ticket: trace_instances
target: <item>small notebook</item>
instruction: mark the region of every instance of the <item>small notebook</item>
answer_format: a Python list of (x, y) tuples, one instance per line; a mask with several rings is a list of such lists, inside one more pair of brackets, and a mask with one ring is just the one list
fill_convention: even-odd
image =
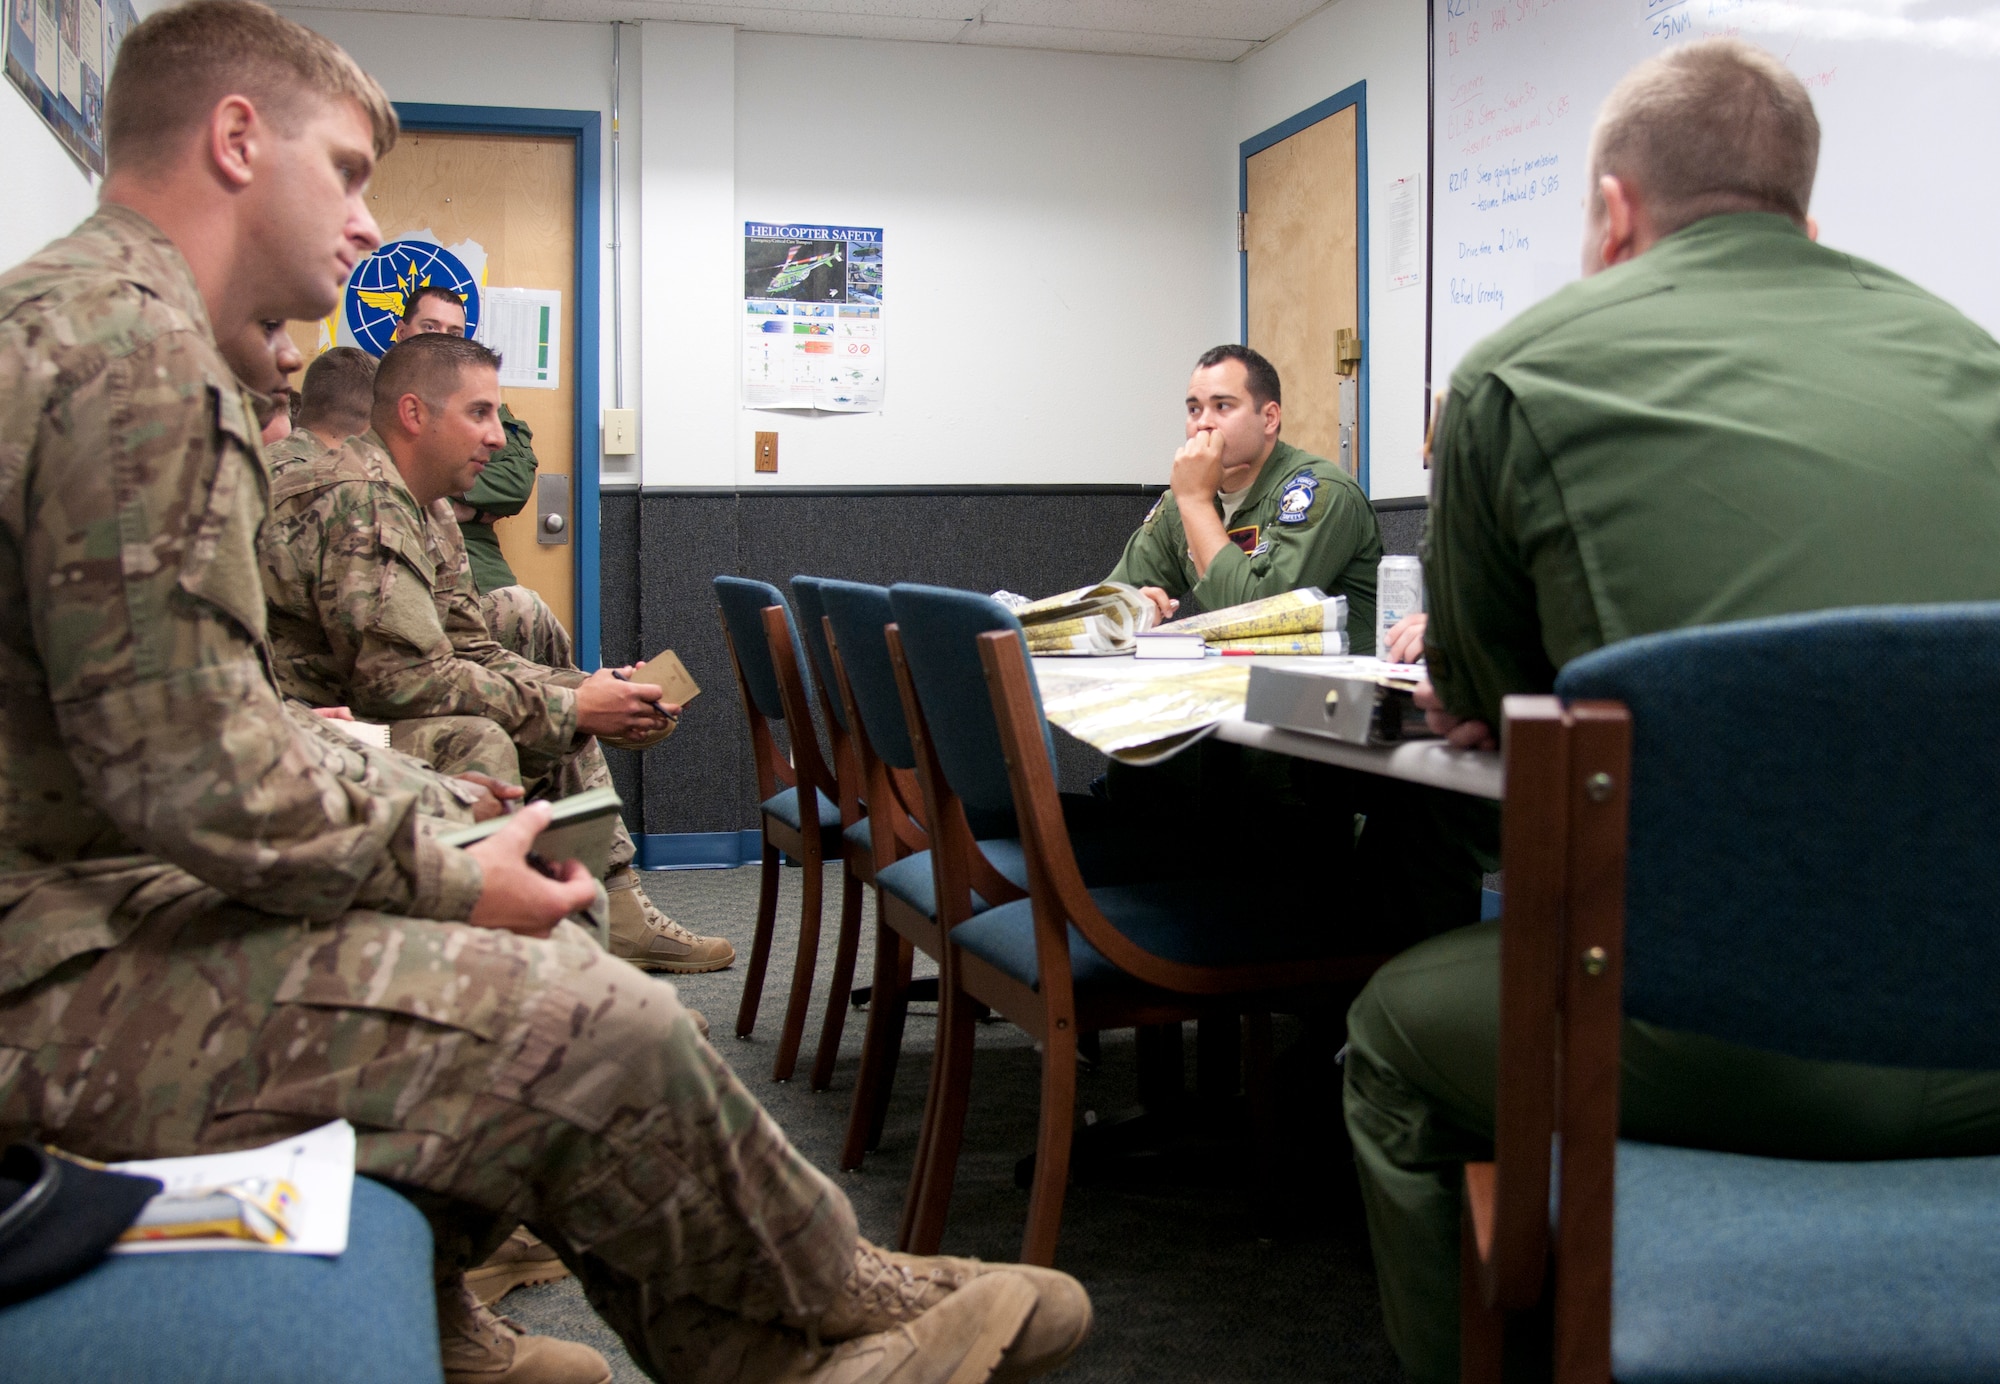
[(390, 727), (386, 724), (322, 717), (323, 722), (349, 736), (360, 743), (385, 750), (391, 748)]
[(700, 694), (700, 689), (675, 653), (670, 648), (634, 671), (630, 678), (634, 683), (658, 685), (662, 687), (662, 700), (667, 704), (684, 706)]
[(1207, 652), (1207, 643), (1200, 633), (1166, 633), (1153, 632), (1139, 634), (1133, 637), (1133, 650), (1136, 657), (1142, 659), (1203, 659)]
[[(603, 876), (622, 804), (615, 790), (606, 786), (555, 801), (552, 820), (537, 838), (533, 852), (549, 862), (577, 859), (594, 878)], [(478, 824), (439, 834), (436, 839), (446, 845), (463, 848), (485, 839), (511, 822), (511, 816), (502, 815)]]

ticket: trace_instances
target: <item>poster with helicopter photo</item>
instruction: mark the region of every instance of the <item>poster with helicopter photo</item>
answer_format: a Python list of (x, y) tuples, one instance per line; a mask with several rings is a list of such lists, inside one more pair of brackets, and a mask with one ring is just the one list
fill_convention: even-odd
[(743, 380), (744, 406), (752, 408), (868, 412), (881, 411), (884, 391), (883, 280), (883, 233), (881, 228), (754, 222), (745, 223), (744, 254)]

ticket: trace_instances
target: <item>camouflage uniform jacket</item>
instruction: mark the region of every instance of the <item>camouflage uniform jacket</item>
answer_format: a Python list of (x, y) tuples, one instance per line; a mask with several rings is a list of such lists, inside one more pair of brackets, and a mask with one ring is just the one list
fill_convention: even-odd
[(413, 795), (376, 792), (327, 770), (322, 747), (303, 738), (281, 702), (267, 643), (254, 540), (269, 503), (255, 424), (241, 388), (220, 356), (191, 272), (177, 251), (143, 216), (112, 205), (0, 278), (0, 996), (30, 984), (73, 956), (115, 946), (158, 907), (208, 886), (268, 914), (326, 920), (357, 907), (442, 919), (467, 917), (483, 883), (476, 860), (422, 836)]
[(329, 450), (316, 434), (303, 427), (297, 427), (285, 438), (262, 448), (268, 469), (272, 475), (292, 464), (311, 459)]
[(273, 469), (272, 512), (259, 546), (281, 683), (288, 693), (314, 706), (347, 705), (358, 715), (390, 720), (457, 715), (485, 716), (507, 729), (528, 762), (557, 759), (575, 748), (577, 675), (543, 667), (502, 648), (489, 634), (449, 500), (420, 507), (373, 431), (306, 459), (286, 462)]

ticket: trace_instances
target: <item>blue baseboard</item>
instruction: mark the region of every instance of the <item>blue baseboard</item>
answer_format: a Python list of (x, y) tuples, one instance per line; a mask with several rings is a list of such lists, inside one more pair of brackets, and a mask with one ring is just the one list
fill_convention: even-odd
[(638, 868), (649, 870), (728, 869), (761, 861), (762, 837), (758, 830), (743, 830), (731, 832), (661, 833), (643, 835), (638, 840)]

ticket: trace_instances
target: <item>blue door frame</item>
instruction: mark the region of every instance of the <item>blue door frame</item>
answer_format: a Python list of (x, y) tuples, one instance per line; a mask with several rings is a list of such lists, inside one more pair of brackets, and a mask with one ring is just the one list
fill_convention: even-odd
[[(1355, 476), (1364, 494), (1369, 493), (1370, 478), (1369, 455), (1373, 435), (1369, 423), (1370, 401), (1370, 296), (1366, 84), (1364, 80), (1241, 143), (1239, 159), (1239, 213), (1247, 211), (1247, 166), (1250, 158), (1351, 105), (1356, 111), (1357, 326), (1364, 346), (1357, 387), (1360, 440)], [(1239, 252), (1241, 335), (1248, 342), (1248, 251)]]
[(557, 136), (576, 141), (576, 270), (572, 293), (575, 306), (575, 332), (570, 348), (575, 402), (573, 469), (575, 491), (573, 532), (575, 651), (580, 668), (595, 671), (600, 659), (599, 372), (599, 286), (601, 167), (601, 117), (598, 111), (473, 106), (396, 102), (395, 108), (405, 131)]

